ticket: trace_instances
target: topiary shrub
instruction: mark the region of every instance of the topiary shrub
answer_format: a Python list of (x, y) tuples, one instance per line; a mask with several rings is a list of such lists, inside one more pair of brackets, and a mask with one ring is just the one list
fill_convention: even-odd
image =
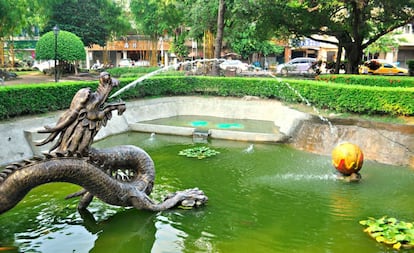
[(51, 31), (43, 35), (39, 40), (36, 45), (36, 59), (43, 60), (52, 60), (56, 58), (59, 62), (60, 66), (64, 65), (64, 68), (71, 68), (69, 63), (73, 63), (76, 67), (76, 61), (80, 61), (86, 59), (86, 54), (82, 40), (77, 36), (73, 33), (61, 30), (57, 37), (57, 51), (55, 56), (55, 34)]

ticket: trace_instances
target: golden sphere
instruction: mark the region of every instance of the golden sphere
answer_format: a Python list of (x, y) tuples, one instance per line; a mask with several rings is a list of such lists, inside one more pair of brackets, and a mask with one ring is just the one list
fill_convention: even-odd
[(351, 175), (352, 173), (356, 173), (362, 168), (363, 162), (363, 153), (361, 149), (357, 145), (350, 143), (341, 143), (334, 148), (332, 152), (332, 161), (333, 165), (338, 171), (344, 175)]

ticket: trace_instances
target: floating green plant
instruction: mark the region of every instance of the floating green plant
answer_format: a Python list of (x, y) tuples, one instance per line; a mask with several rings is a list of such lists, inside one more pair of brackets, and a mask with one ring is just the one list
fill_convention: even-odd
[(201, 146), (197, 147), (186, 149), (179, 151), (179, 155), (185, 156), (191, 158), (195, 158), (202, 159), (217, 155), (217, 154), (221, 153), (220, 152), (205, 146)]
[(363, 230), (366, 232), (373, 238), (378, 242), (390, 245), (395, 249), (406, 248), (414, 248), (414, 232), (413, 223), (411, 222), (400, 221), (395, 218), (389, 218), (385, 216), (384, 217), (377, 219), (370, 217), (366, 220), (361, 220), (359, 223), (364, 226), (368, 226)]

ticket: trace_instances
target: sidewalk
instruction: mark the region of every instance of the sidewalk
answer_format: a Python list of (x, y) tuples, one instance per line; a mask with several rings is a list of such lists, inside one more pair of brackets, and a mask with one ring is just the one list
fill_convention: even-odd
[[(34, 71), (32, 72), (27, 73), (29, 74), (22, 75), (18, 75), (18, 78), (16, 79), (4, 81), (4, 85), (12, 85), (27, 84), (46, 83), (55, 82), (53, 74), (52, 76), (46, 75), (40, 72)], [(84, 73), (81, 74), (62, 77), (59, 81), (64, 81), (83, 80), (98, 80), (98, 76), (96, 76), (88, 74), (82, 74)]]

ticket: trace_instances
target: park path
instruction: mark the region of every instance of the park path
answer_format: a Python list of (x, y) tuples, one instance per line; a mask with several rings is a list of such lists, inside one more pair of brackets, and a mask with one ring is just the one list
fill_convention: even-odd
[(24, 84), (39, 83), (43, 83), (55, 81), (54, 80), (52, 76), (44, 75), (43, 73), (37, 72), (33, 72), (23, 75), (19, 75), (17, 79), (9, 80), (5, 81), (4, 84), (5, 85), (13, 85)]
[[(40, 72), (34, 71), (27, 74), (21, 75), (19, 75), (17, 79), (10, 80), (4, 81), (4, 85), (11, 85), (28, 84), (45, 83), (54, 82), (54, 76), (52, 76), (46, 75)], [(76, 76), (74, 75), (72, 76), (68, 76), (61, 79), (60, 78), (61, 81), (76, 80), (98, 80), (98, 76), (84, 75), (80, 75)]]

